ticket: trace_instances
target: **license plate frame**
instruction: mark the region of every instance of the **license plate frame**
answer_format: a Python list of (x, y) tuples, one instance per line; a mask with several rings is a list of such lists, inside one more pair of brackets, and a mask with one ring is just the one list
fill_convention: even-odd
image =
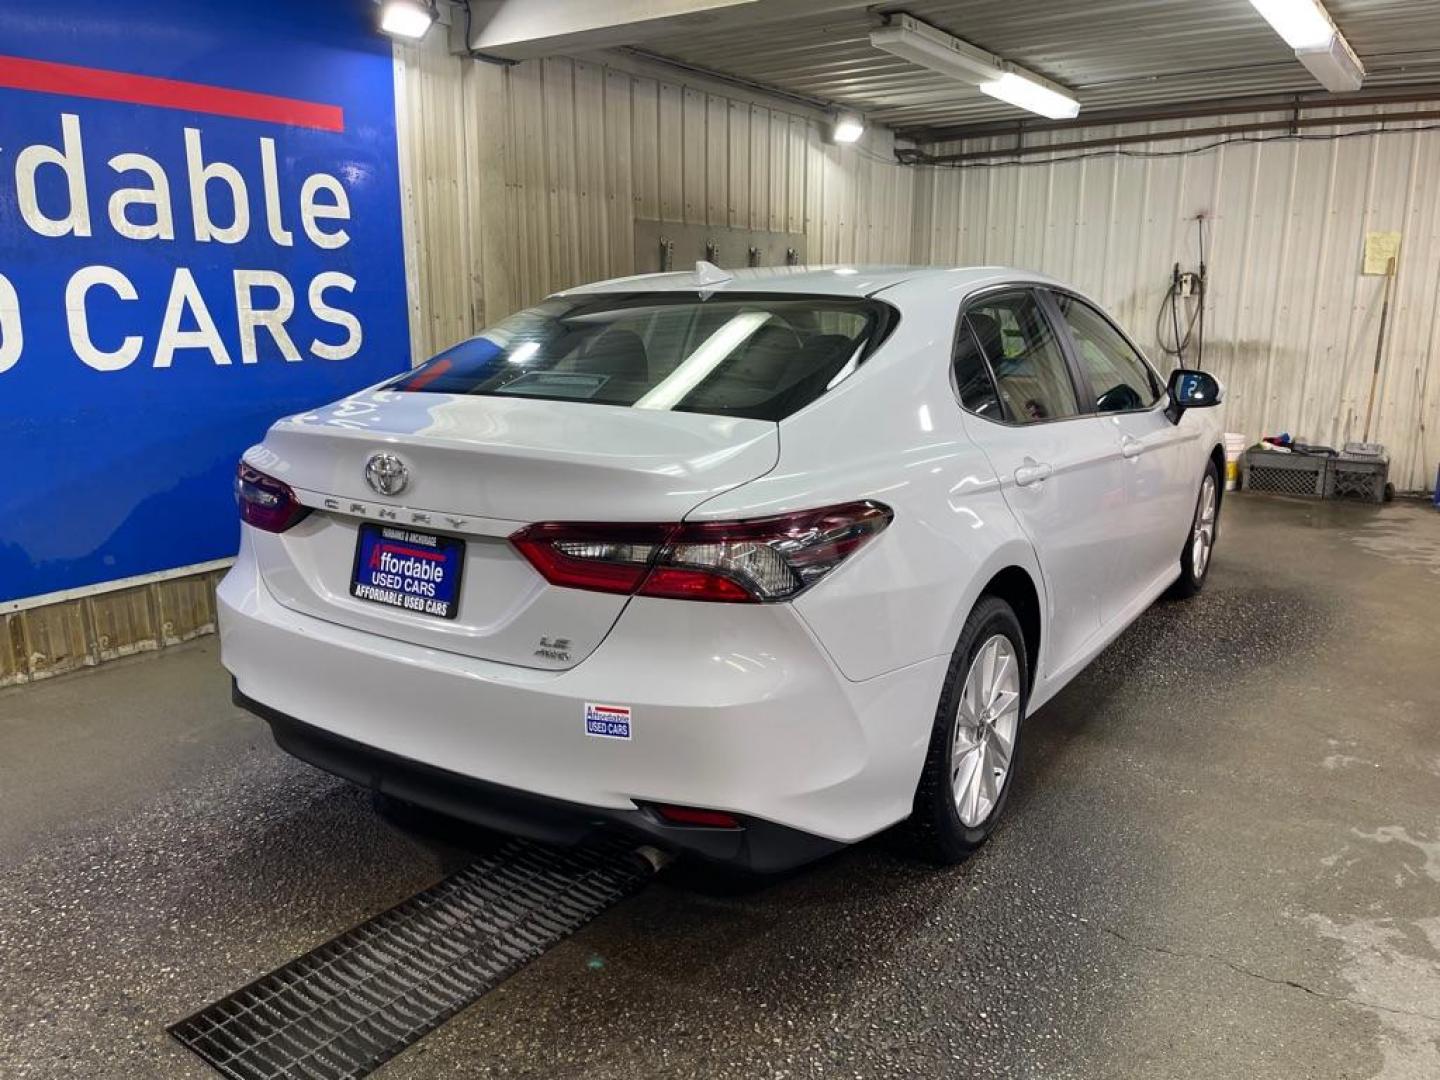
[[(453, 621), (458, 615), (466, 548), (465, 539), (377, 523), (360, 523), (357, 534), (349, 590), (352, 598), (404, 613)], [(419, 567), (437, 564), (442, 570), (441, 581), (430, 580)], [(436, 587), (437, 596), (424, 596), (426, 583)], [(381, 566), (380, 561), (387, 552), (393, 556), (389, 566)], [(404, 570), (410, 563), (418, 569), (413, 573), (391, 571)], [(377, 583), (375, 573), (385, 574), (385, 583)], [(392, 579), (399, 579), (399, 588), (391, 586)]]

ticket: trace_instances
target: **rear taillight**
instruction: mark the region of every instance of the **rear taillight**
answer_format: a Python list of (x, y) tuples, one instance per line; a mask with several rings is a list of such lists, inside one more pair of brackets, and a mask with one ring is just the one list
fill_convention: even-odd
[(511, 535), (510, 540), (551, 584), (588, 590), (629, 594), (635, 592), (675, 527), (667, 525), (536, 524)]
[(238, 465), (235, 482), (235, 493), (240, 515), (243, 521), (262, 530), (275, 533), (283, 532), (302, 520), (309, 512), (309, 508), (300, 503), (288, 485), (254, 468), (242, 460)]
[(561, 586), (647, 596), (723, 602), (771, 602), (791, 599), (823, 577), (889, 524), (894, 514), (887, 506), (866, 501), (773, 517), (741, 521), (650, 525), (549, 523), (530, 526), (511, 536), (512, 542), (550, 583)]

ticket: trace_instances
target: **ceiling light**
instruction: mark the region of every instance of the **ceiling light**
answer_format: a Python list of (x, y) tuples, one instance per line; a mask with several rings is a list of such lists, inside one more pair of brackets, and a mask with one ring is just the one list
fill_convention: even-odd
[(1361, 89), (1365, 74), (1364, 66), (1332, 21), (1319, 0), (1250, 0), (1254, 7), (1294, 52), (1296, 57), (1327, 90), (1337, 93), (1352, 92)]
[(1004, 69), (1000, 58), (908, 15), (898, 14), (886, 26), (870, 31), (871, 46), (921, 66), (973, 84), (997, 78)]
[(845, 112), (838, 115), (832, 127), (832, 141), (836, 143), (854, 143), (859, 140), (865, 129), (864, 121), (858, 114)]
[(1251, 0), (1252, 5), (1290, 47), (1296, 50), (1326, 47), (1336, 32), (1335, 27), (1317, 0)]
[(1080, 110), (1080, 102), (1033, 79), (1011, 72), (1005, 72), (995, 80), (981, 83), (979, 88), (983, 93), (1007, 103), (1051, 119), (1065, 119), (1074, 118)]
[(1000, 57), (908, 15), (895, 14), (886, 25), (870, 32), (871, 46), (928, 69), (978, 88), (986, 94), (1008, 103), (1053, 119), (1074, 118), (1078, 113), (1080, 104), (1054, 84)]
[(1317, 80), (1332, 93), (1356, 92), (1363, 84), (1365, 69), (1342, 35), (1336, 33), (1331, 38), (1328, 45), (1311, 49), (1295, 49), (1295, 55)]
[(381, 11), (380, 28), (382, 32), (405, 39), (418, 40), (424, 37), (436, 19), (436, 14), (431, 4), (417, 0), (384, 0)]

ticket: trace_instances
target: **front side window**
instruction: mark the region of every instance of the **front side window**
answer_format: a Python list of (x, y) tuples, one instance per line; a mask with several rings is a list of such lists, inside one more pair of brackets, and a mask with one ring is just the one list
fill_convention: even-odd
[(1014, 423), (1028, 423), (1076, 416), (1080, 412), (1071, 377), (1058, 338), (1034, 295), (1027, 291), (983, 299), (968, 308), (966, 319), (992, 369), (1007, 421)]
[(892, 309), (878, 302), (837, 297), (766, 295), (737, 297), (666, 294), (609, 294), (553, 299), (516, 314), (393, 381), (386, 389), (486, 396), (541, 398), (648, 409), (697, 412), (777, 421), (810, 403), (850, 374), (894, 322)]
[(1072, 335), (1079, 358), (1096, 396), (1096, 409), (1100, 412), (1116, 412), (1148, 408), (1160, 398), (1161, 388), (1151, 369), (1107, 319), (1086, 303), (1066, 294), (1055, 294), (1055, 299)]

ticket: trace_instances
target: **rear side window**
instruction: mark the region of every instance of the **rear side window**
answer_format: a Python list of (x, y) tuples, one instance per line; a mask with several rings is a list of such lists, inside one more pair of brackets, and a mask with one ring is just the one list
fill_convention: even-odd
[(1028, 423), (1077, 416), (1079, 410), (1074, 388), (1058, 338), (1034, 295), (1027, 291), (981, 299), (968, 309), (966, 318), (993, 373), (1007, 420), (1014, 423)]
[(1113, 412), (1147, 408), (1155, 403), (1161, 395), (1159, 381), (1146, 363), (1105, 317), (1087, 304), (1070, 295), (1056, 293), (1055, 299), (1069, 328), (1076, 350), (1096, 397), (1096, 409), (1100, 412)]
[(551, 300), (516, 314), (393, 381), (388, 390), (552, 399), (649, 409), (697, 412), (778, 421), (813, 401), (850, 374), (895, 322), (893, 309), (878, 302), (821, 296), (752, 295), (747, 297), (668, 294), (618, 294)]
[(968, 320), (964, 318), (960, 325), (954, 350), (954, 372), (956, 385), (964, 408), (977, 415), (1001, 422), (1005, 417), (996, 389), (978, 342)]

